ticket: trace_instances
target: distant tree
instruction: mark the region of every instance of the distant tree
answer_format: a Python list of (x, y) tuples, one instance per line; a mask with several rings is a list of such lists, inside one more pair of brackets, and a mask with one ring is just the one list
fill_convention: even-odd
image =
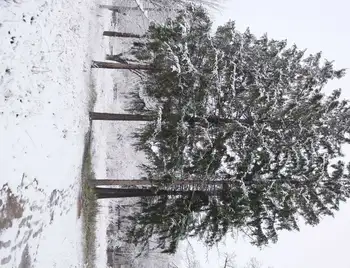
[[(210, 246), (219, 241), (230, 231), (236, 229), (244, 230), (252, 239), (252, 243), (260, 246), (277, 240), (279, 230), (299, 230), (298, 219), (303, 218), (307, 224), (317, 225), (324, 216), (331, 215), (339, 208), (339, 203), (350, 196), (349, 167), (342, 160), (341, 145), (350, 141), (350, 106), (348, 101), (340, 98), (340, 90), (335, 91), (328, 97), (321, 91), (329, 80), (340, 78), (344, 75), (344, 70), (335, 70), (331, 61), (321, 61), (321, 53), (305, 57), (305, 52), (294, 45), (288, 48), (286, 42), (270, 39), (265, 35), (257, 39), (249, 30), (242, 33), (237, 31), (233, 22), (229, 22), (211, 34), (211, 22), (204, 8), (189, 6), (186, 10), (180, 11), (177, 17), (169, 20), (163, 25), (150, 25), (146, 47), (142, 47), (134, 54), (140, 59), (147, 60), (162, 71), (148, 75), (143, 84), (145, 91), (162, 109), (162, 123), (152, 121), (135, 134), (137, 148), (146, 152), (150, 163), (143, 166), (149, 178), (170, 177), (169, 183), (178, 180), (200, 178), (206, 181), (227, 180), (225, 195), (209, 197), (208, 209), (199, 216), (187, 211), (179, 214), (178, 221), (172, 221), (170, 215), (176, 214), (176, 202), (164, 203), (162, 213), (157, 203), (147, 207), (134, 218), (136, 222), (145, 222), (145, 226), (138, 225), (134, 228), (149, 228), (143, 233), (158, 237), (161, 246), (169, 245), (168, 251), (172, 252), (180, 239), (190, 236), (199, 236)], [(162, 214), (164, 224), (157, 221), (152, 222), (151, 209), (157, 214)], [(206, 119), (212, 117), (231, 119), (221, 125)], [(176, 114), (180, 120), (168, 120), (170, 114)], [(202, 119), (191, 123), (185, 120), (193, 117)], [(140, 238), (139, 242), (144, 243), (146, 239)]]

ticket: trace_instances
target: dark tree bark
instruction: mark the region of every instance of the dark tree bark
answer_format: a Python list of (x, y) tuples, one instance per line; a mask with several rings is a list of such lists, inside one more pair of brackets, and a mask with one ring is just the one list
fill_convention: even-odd
[(132, 38), (144, 38), (145, 36), (137, 34), (121, 32), (111, 31), (104, 31), (103, 34), (105, 36), (115, 37)]
[[(199, 196), (203, 199), (207, 197), (209, 193), (202, 191), (173, 191), (167, 190), (145, 189), (140, 189), (118, 188), (105, 188), (95, 187), (94, 189), (97, 199), (114, 198), (120, 198), (141, 197), (162, 196), (166, 195), (170, 195), (175, 196), (175, 195), (188, 196)], [(218, 195), (219, 191), (211, 192), (210, 191), (210, 195)]]
[[(140, 179), (142, 180), (131, 180), (109, 179), (98, 179), (96, 180), (90, 180), (89, 183), (90, 186), (100, 186), (102, 185), (107, 186), (114, 185), (133, 186), (149, 186), (156, 185), (157, 181), (146, 180)], [(221, 186), (226, 182), (222, 180), (215, 181), (211, 181), (191, 180), (178, 180), (176, 181), (172, 182), (168, 185), (170, 186), (174, 186), (189, 185), (187, 186), (196, 185), (214, 185)]]
[[(122, 114), (106, 113), (90, 112), (90, 119), (93, 120), (97, 120), (120, 121), (154, 121), (158, 119), (158, 115), (154, 114), (155, 115), (133, 114)], [(213, 124), (228, 123), (232, 123), (234, 119), (224, 118), (220, 118), (216, 116), (209, 116), (205, 118), (194, 117), (190, 116), (186, 116), (182, 119), (186, 122), (190, 124), (199, 123), (206, 123), (202, 121), (206, 121), (209, 123)], [(171, 114), (167, 117), (173, 120), (179, 120), (181, 119), (179, 115), (175, 114)]]
[(150, 115), (134, 114), (120, 114), (104, 113), (90, 112), (90, 119), (93, 120), (101, 120), (120, 121), (152, 121), (157, 120), (157, 116)]
[(116, 63), (108, 62), (92, 61), (92, 63), (91, 68), (95, 68), (114, 69), (118, 69), (137, 70), (159, 70), (150, 65), (138, 64), (130, 64)]

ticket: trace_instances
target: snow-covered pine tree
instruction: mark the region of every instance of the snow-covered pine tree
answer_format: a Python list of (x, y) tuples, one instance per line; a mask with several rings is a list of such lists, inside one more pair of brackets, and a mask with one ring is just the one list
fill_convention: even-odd
[[(161, 66), (162, 72), (150, 74), (144, 84), (147, 94), (155, 100), (163, 110), (161, 123), (152, 122), (135, 135), (138, 140), (137, 147), (147, 153), (151, 164), (144, 166), (150, 179), (164, 181), (195, 179), (204, 181), (227, 180), (223, 194), (211, 196), (205, 213), (201, 213), (201, 220), (193, 224), (181, 237), (195, 235), (203, 238), (210, 245), (221, 240), (226, 233), (234, 229), (242, 230), (251, 237), (254, 244), (261, 245), (277, 241), (279, 230), (298, 230), (298, 219), (303, 218), (307, 224), (316, 225), (324, 215), (331, 215), (350, 194), (349, 167), (339, 159), (343, 156), (341, 150), (342, 144), (349, 143), (350, 109), (349, 101), (341, 99), (340, 90), (336, 90), (328, 97), (321, 91), (329, 80), (341, 78), (345, 70), (335, 70), (332, 62), (322, 60), (321, 53), (305, 56), (305, 52), (294, 45), (288, 48), (286, 41), (271, 40), (265, 35), (257, 39), (249, 30), (242, 33), (237, 31), (233, 22), (229, 22), (210, 35), (211, 21), (201, 7), (189, 6), (185, 11), (181, 11), (178, 17), (168, 21), (163, 25), (153, 25), (148, 32), (149, 40), (146, 46), (149, 60), (156, 66)], [(205, 119), (211, 116), (230, 118), (231, 122), (216, 124)], [(193, 122), (182, 120), (189, 116), (203, 119)], [(171, 120), (171, 114), (178, 114), (178, 120)], [(144, 50), (138, 55), (145, 55)]]
[(156, 198), (142, 198), (140, 202), (141, 210), (128, 218), (132, 222), (129, 226), (127, 240), (129, 243), (133, 243), (137, 245), (141, 245), (145, 248), (149, 246), (151, 240), (155, 241), (155, 248), (161, 249), (163, 253), (175, 253), (179, 242), (187, 237), (194, 229), (198, 222), (198, 214), (209, 204), (208, 196), (203, 192), (196, 191), (185, 195), (172, 196), (174, 195), (161, 196)]

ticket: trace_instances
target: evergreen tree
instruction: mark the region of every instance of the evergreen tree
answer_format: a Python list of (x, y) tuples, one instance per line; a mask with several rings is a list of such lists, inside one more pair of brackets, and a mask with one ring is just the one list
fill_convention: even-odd
[[(198, 217), (191, 215), (191, 222), (184, 226), (176, 225), (182, 236), (159, 235), (169, 246), (175, 240), (192, 235), (201, 236), (210, 246), (221, 239), (226, 233), (234, 229), (244, 230), (252, 239), (252, 243), (260, 246), (277, 240), (279, 230), (298, 230), (298, 219), (303, 218), (307, 224), (317, 225), (323, 216), (330, 215), (339, 208), (339, 202), (348, 198), (350, 193), (349, 172), (350, 166), (337, 159), (342, 158), (341, 145), (349, 143), (350, 109), (349, 101), (341, 99), (340, 90), (336, 90), (328, 97), (321, 91), (329, 80), (341, 78), (345, 70), (335, 70), (332, 62), (322, 60), (321, 53), (305, 56), (305, 50), (298, 49), (295, 45), (288, 47), (286, 41), (271, 40), (265, 35), (259, 38), (247, 30), (243, 33), (237, 31), (233, 22), (228, 22), (211, 35), (211, 20), (201, 7), (189, 6), (174, 19), (170, 19), (163, 25), (152, 25), (148, 32), (146, 46), (139, 49), (136, 54), (140, 59), (146, 59), (162, 71), (149, 74), (144, 84), (146, 92), (162, 110), (162, 121), (152, 122), (135, 134), (137, 148), (146, 152), (151, 163), (143, 166), (149, 178), (160, 183), (170, 183), (175, 180), (186, 180), (193, 179), (206, 181), (227, 180), (221, 196), (210, 196), (207, 210)], [(152, 235), (163, 232), (159, 222), (147, 221), (153, 224)], [(229, 122), (211, 122), (206, 119), (214, 117), (229, 119)], [(145, 222), (151, 214), (149, 209), (138, 215)], [(177, 209), (174, 203), (164, 205), (166, 210)], [(193, 122), (184, 119), (192, 117), (199, 119)]]
[(160, 248), (163, 253), (175, 253), (179, 241), (186, 238), (193, 229), (198, 221), (196, 213), (201, 212), (206, 205), (207, 207), (209, 200), (205, 192), (196, 191), (183, 195), (174, 196), (166, 195), (160, 196), (156, 198), (142, 198), (139, 203), (142, 210), (129, 217), (131, 224), (128, 231), (127, 241), (130, 243), (139, 244), (146, 248), (149, 244), (150, 239), (154, 238), (156, 241), (156, 248)]

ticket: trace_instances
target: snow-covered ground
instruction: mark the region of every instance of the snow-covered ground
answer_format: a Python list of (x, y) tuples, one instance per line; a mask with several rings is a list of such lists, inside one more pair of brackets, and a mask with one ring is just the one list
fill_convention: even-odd
[[(103, 18), (97, 5), (99, 1), (39, 0), (0, 0), (0, 229), (0, 267), (82, 267), (81, 230), (81, 222), (77, 213), (77, 199), (80, 186), (80, 178), (85, 134), (89, 127), (88, 112), (90, 97), (90, 81), (91, 77), (90, 66), (91, 58), (100, 53), (102, 44), (101, 35), (104, 25)], [(97, 165), (98, 170), (104, 169), (102, 165)]]

